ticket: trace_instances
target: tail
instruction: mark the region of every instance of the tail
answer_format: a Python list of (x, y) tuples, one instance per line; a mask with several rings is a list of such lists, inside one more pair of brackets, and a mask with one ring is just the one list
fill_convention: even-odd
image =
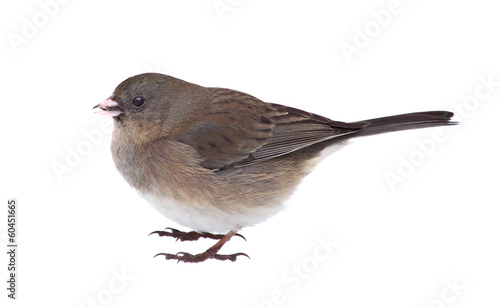
[(378, 118), (352, 123), (350, 124), (358, 124), (363, 125), (359, 132), (352, 135), (353, 136), (364, 136), (390, 132), (431, 127), (453, 125), (459, 124), (450, 120), (455, 115), (451, 112), (443, 111), (429, 111), (427, 112), (421, 112), (404, 114), (392, 116)]

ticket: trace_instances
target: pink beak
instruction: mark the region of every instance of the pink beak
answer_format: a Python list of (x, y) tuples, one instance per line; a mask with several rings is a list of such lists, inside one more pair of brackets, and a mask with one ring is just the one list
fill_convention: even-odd
[(123, 113), (123, 111), (120, 107), (118, 103), (114, 100), (114, 95), (113, 95), (108, 98), (102, 102), (93, 107), (96, 108), (100, 108), (100, 110), (96, 111), (95, 114), (107, 115), (108, 116), (115, 117)]

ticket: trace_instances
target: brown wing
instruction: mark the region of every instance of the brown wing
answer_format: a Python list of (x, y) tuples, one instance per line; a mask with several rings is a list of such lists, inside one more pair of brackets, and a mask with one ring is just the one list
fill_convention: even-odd
[(325, 117), (298, 109), (277, 104), (269, 104), (278, 111), (278, 115), (270, 116), (270, 119), (274, 122), (275, 126), (273, 135), (269, 138), (268, 142), (254, 152), (246, 160), (234, 165), (238, 167), (263, 161), (292, 152), (329, 139), (358, 132), (365, 124), (352, 124), (333, 121)]
[(214, 99), (215, 103), (212, 104), (202, 120), (198, 122), (196, 126), (181, 134), (178, 139), (196, 149), (201, 159), (201, 166), (214, 170), (219, 170), (234, 167), (241, 167), (274, 158), (332, 138), (357, 132), (365, 124), (352, 124), (331, 121), (327, 118), (297, 109), (276, 104), (265, 103), (249, 95), (240, 92), (224, 89), (217, 89)]

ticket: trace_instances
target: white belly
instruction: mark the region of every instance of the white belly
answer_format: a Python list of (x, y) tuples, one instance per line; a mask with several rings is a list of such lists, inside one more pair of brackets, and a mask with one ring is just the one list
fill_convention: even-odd
[(138, 192), (140, 196), (147, 200), (155, 209), (171, 220), (183, 226), (199, 232), (226, 233), (240, 226), (245, 227), (252, 226), (264, 221), (269, 217), (279, 212), (282, 206), (278, 204), (262, 206), (253, 206), (250, 204), (244, 211), (226, 210), (222, 210), (211, 205), (191, 203), (181, 204), (167, 198), (161, 198), (151, 193), (144, 193)]
[[(262, 201), (248, 197), (245, 199), (250, 203), (226, 204), (211, 205), (207, 199), (207, 203), (200, 203), (200, 201), (175, 200), (171, 197), (159, 196), (155, 194), (138, 191), (139, 195), (145, 199), (157, 210), (171, 220), (183, 226), (199, 232), (226, 233), (239, 227), (245, 227), (252, 226), (264, 221), (277, 213), (283, 208), (282, 204), (287, 196), (283, 196), (279, 199)], [(338, 143), (327, 148), (316, 158), (310, 160), (304, 171), (307, 173), (313, 169), (322, 159), (345, 146), (345, 143)]]

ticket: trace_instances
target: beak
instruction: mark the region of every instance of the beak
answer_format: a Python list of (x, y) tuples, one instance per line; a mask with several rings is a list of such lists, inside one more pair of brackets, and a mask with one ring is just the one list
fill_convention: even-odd
[(108, 116), (115, 117), (123, 113), (123, 110), (119, 105), (114, 99), (114, 94), (107, 99), (100, 103), (96, 105), (93, 109), (98, 108), (100, 108), (100, 110), (96, 111), (95, 114), (107, 115)]

